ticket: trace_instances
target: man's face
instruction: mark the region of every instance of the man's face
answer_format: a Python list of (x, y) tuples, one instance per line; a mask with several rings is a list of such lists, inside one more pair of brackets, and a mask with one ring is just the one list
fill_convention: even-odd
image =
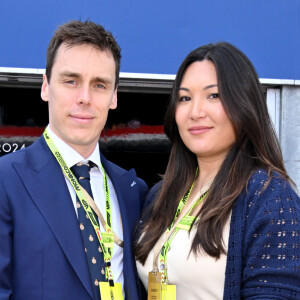
[(88, 44), (77, 45), (70, 48), (63, 44), (58, 49), (52, 71), (50, 83), (44, 74), (41, 96), (43, 100), (49, 102), (49, 123), (52, 130), (64, 141), (84, 157), (88, 157), (92, 153), (96, 146), (103, 128), (106, 122), (109, 109), (115, 109), (117, 106), (117, 90), (115, 87), (115, 62), (111, 53), (99, 50)]

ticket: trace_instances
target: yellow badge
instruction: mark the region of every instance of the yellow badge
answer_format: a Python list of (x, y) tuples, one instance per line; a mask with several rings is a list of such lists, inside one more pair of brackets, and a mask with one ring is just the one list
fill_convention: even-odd
[(121, 284), (119, 283), (114, 283), (114, 287), (110, 287), (108, 282), (100, 282), (100, 289), (101, 299), (104, 300), (123, 300), (122, 289)]
[(148, 300), (161, 300), (161, 273), (159, 272), (154, 272), (156, 273), (150, 272), (149, 271), (148, 282)]
[(162, 294), (161, 299), (164, 300), (176, 300), (176, 286), (174, 285), (170, 285), (162, 284)]

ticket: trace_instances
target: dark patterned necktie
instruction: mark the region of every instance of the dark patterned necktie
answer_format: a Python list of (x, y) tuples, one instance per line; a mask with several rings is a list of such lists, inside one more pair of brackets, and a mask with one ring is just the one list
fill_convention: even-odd
[[(100, 281), (105, 281), (105, 269), (103, 253), (94, 229), (80, 201), (76, 195), (78, 218), (85, 248), (90, 273), (94, 292), (96, 298), (94, 299), (101, 300), (99, 288)], [(74, 165), (71, 169), (73, 173), (76, 177), (80, 185), (86, 190), (89, 195), (93, 198), (90, 182), (90, 169), (95, 165), (90, 161), (86, 164), (80, 164)], [(99, 220), (94, 212), (97, 221)]]

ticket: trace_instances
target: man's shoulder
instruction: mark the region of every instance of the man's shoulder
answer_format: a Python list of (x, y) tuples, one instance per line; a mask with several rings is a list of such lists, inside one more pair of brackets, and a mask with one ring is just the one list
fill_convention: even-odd
[(23, 162), (26, 156), (28, 149), (29, 148), (22, 148), (24, 149), (17, 150), (17, 151), (6, 154), (5, 155), (0, 157), (0, 170), (9, 166), (13, 163), (16, 162), (18, 163)]
[(30, 146), (5, 155), (1, 157), (0, 158), (0, 172), (4, 172), (10, 168), (15, 164), (26, 164), (29, 155), (35, 156), (40, 152), (41, 152), (43, 148), (42, 146), (42, 142), (40, 138), (39, 138), (33, 142)]

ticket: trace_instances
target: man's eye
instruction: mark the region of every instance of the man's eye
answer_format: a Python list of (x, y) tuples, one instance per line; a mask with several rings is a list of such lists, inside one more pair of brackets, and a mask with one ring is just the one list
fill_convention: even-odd
[(106, 87), (102, 84), (96, 84), (96, 88), (104, 88)]
[(68, 80), (64, 82), (71, 85), (75, 85), (76, 83), (76, 81), (74, 80)]

